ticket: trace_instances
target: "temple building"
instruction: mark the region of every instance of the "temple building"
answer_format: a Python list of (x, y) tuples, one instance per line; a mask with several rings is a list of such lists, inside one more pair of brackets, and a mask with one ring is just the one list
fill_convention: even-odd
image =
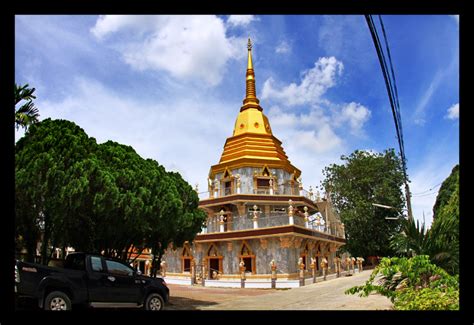
[(206, 197), (200, 200), (199, 206), (208, 213), (207, 224), (191, 243), (187, 243), (182, 247), (169, 247), (161, 260), (166, 260), (168, 276), (188, 276), (193, 262), (200, 271), (204, 267), (206, 279), (231, 279), (240, 277), (239, 264), (243, 261), (247, 279), (269, 278), (271, 271), (270, 263), (273, 259), (277, 266), (279, 279), (298, 279), (298, 263), (301, 257), (309, 276), (311, 258), (316, 259), (316, 267), (320, 269), (320, 261), (324, 257), (328, 260), (330, 269), (334, 270), (333, 259), (339, 247), (345, 244), (344, 226), (333, 209), (330, 200), (303, 189), (300, 170), (291, 163), (282, 146), (282, 142), (273, 135), (269, 120), (265, 115), (256, 94), (255, 77), (252, 59), (252, 46), (249, 38), (248, 47), (248, 59), (246, 75), (246, 93), (235, 123), (232, 136), (226, 140), (219, 163), (210, 167)]

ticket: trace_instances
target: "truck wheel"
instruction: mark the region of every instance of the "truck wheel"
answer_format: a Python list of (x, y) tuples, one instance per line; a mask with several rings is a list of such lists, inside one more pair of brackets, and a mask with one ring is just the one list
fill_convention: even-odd
[(44, 309), (47, 310), (52, 310), (56, 311), (65, 310), (71, 310), (72, 308), (71, 302), (68, 296), (64, 293), (60, 291), (52, 291), (46, 298), (44, 304)]
[(164, 307), (164, 301), (162, 297), (157, 293), (151, 293), (147, 298), (145, 302), (145, 310), (158, 311), (163, 309)]

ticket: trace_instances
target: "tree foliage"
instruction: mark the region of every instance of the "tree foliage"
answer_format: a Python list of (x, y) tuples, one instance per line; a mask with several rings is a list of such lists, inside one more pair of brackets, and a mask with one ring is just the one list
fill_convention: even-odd
[(433, 220), (436, 220), (443, 207), (447, 204), (454, 192), (459, 190), (459, 165), (455, 165), (450, 174), (443, 182), (439, 190), (435, 203), (433, 207)]
[[(382, 256), (391, 255), (393, 252), (389, 246), (390, 237), (399, 231), (401, 221), (393, 220), (386, 220), (387, 217), (396, 218), (404, 207), (404, 198), (401, 189), (403, 182), (403, 173), (400, 159), (392, 148), (381, 153), (372, 153), (356, 150), (349, 156), (340, 156), (345, 163), (341, 165), (333, 164), (324, 169), (325, 179), (322, 183), (324, 189), (329, 195), (345, 226), (347, 242), (344, 248), (355, 256)], [(382, 204), (394, 207), (396, 209), (386, 209), (374, 207), (372, 203)]]
[[(37, 97), (33, 95), (35, 88), (30, 88), (28, 84), (22, 86), (18, 86), (15, 82), (14, 88), (15, 108), (15, 120), (16, 128), (22, 127), (26, 129), (31, 125), (38, 122), (39, 112), (32, 101)], [(17, 109), (17, 107), (21, 102), (21, 104)]]
[[(43, 241), (55, 247), (73, 246), (76, 250), (95, 252), (128, 260), (132, 249), (152, 248), (154, 254), (160, 256), (170, 242), (180, 245), (186, 240), (192, 240), (201, 227), (205, 219), (203, 211), (198, 210), (198, 196), (178, 173), (169, 173), (154, 160), (141, 158), (132, 147), (109, 141), (99, 145), (74, 123), (68, 121), (47, 119), (31, 127), (16, 146), (16, 212), (17, 238), (22, 237), (25, 244), (30, 255), (40, 234), (44, 233)], [(43, 245), (43, 262), (47, 262), (47, 245)]]
[(391, 299), (394, 304), (395, 309), (402, 310), (459, 310), (459, 280), (458, 276), (451, 276), (446, 271), (430, 262), (430, 257), (426, 255), (420, 255), (410, 258), (403, 257), (383, 258), (364, 285), (360, 286), (356, 286), (346, 290), (345, 294), (354, 294), (359, 293), (359, 296), (366, 297), (372, 292), (376, 292)]
[[(391, 246), (399, 256), (428, 255), (432, 263), (437, 265), (453, 275), (459, 273), (459, 177), (451, 177), (457, 174), (459, 170), (455, 167), (452, 174), (447, 178), (443, 184), (452, 184), (448, 187), (446, 186), (441, 188), (438, 198), (442, 198), (436, 203), (443, 202), (435, 209), (437, 212), (437, 217), (433, 222), (430, 229), (426, 230), (424, 225), (420, 225), (419, 221), (409, 220), (404, 220), (401, 232), (393, 236), (391, 242)], [(450, 197), (447, 199), (443, 198), (447, 192), (450, 187)]]

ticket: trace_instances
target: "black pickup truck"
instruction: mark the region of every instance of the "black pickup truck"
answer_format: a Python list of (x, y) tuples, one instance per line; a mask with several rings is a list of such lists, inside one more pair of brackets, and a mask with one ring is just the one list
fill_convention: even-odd
[(102, 257), (104, 256), (82, 253), (71, 253), (66, 257), (64, 268), (50, 267), (34, 263), (15, 261), (15, 293), (17, 301), (23, 298), (31, 298), (36, 299), (39, 307), (46, 310), (71, 310), (73, 305), (83, 305), (93, 307), (142, 307), (146, 310), (161, 310), (169, 299), (169, 290), (163, 278), (153, 278), (142, 275), (127, 265), (115, 260)]

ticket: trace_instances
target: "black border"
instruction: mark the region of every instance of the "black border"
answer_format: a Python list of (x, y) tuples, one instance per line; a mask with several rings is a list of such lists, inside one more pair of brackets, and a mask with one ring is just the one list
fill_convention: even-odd
[[(119, 323), (156, 322), (212, 322), (216, 324), (232, 321), (258, 322), (299, 323), (307, 321), (330, 324), (359, 322), (385, 324), (400, 324), (401, 322), (420, 323), (437, 321), (450, 323), (474, 323), (474, 317), (472, 311), (473, 304), (468, 302), (472, 293), (471, 288), (473, 272), (466, 264), (465, 260), (471, 257), (470, 245), (466, 243), (470, 235), (472, 221), (465, 208), (467, 193), (470, 184), (467, 181), (470, 166), (466, 163), (467, 154), (463, 154), (464, 140), (460, 137), (461, 213), (461, 254), (466, 257), (461, 259), (461, 303), (459, 312), (442, 311), (438, 312), (368, 311), (289, 311), (235, 312), (219, 311), (213, 312), (195, 311), (166, 311), (158, 315), (131, 311), (104, 312), (98, 311), (79, 313), (52, 314), (41, 312), (13, 312), (13, 271), (14, 249), (13, 235), (14, 226), (14, 124), (9, 122), (14, 120), (13, 97), (12, 87), (14, 82), (14, 15), (19, 14), (215, 14), (391, 14), (460, 14), (461, 55), (460, 60), (460, 77), (469, 78), (465, 69), (467, 58), (462, 52), (467, 50), (467, 41), (462, 42), (462, 38), (467, 39), (466, 33), (469, 16), (464, 13), (467, 7), (467, 1), (455, 0), (446, 1), (436, 0), (379, 0), (299, 1), (283, 2), (246, 0), (238, 1), (222, 1), (185, 3), (181, 2), (159, 2), (155, 0), (138, 0), (120, 3), (115, 0), (99, 1), (76, 0), (58, 1), (35, 1), (27, 0), (10, 4), (11, 8), (2, 8), (0, 19), (0, 73), (1, 119), (0, 136), (3, 152), (1, 185), (3, 189), (1, 197), (2, 217), (2, 235), (3, 261), (0, 265), (1, 288), (0, 313), (0, 324), (15, 324), (30, 319), (36, 324), (44, 322), (53, 323), (58, 322), (64, 323), (71, 320), (84, 321), (109, 321), (109, 316)], [(467, 126), (468, 99), (464, 97), (462, 106), (466, 108), (460, 120), (460, 136), (464, 133)], [(460, 83), (460, 96), (463, 91), (465, 83)]]

